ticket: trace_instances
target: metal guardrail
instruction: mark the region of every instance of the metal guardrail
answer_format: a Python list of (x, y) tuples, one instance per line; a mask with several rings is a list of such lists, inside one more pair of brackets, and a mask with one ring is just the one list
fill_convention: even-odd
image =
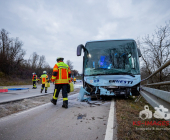
[[(145, 92), (145, 93), (141, 91), (141, 95), (154, 107), (160, 105), (160, 104), (164, 104), (166, 107), (170, 109), (169, 106), (170, 108), (170, 92), (166, 91), (160, 90), (153, 88), (145, 87), (148, 86), (155, 86), (170, 85), (170, 81), (166, 81), (157, 83), (154, 83), (148, 84), (148, 81), (147, 82), (147, 84), (146, 84), (142, 86), (141, 85), (141, 90), (142, 88)], [(150, 80), (148, 79), (155, 75), (162, 70), (170, 65), (170, 60), (169, 60), (157, 70), (149, 76), (143, 80), (141, 81), (145, 81), (148, 80)]]
[(165, 85), (170, 85), (170, 81), (165, 81), (167, 82), (162, 82), (150, 84), (145, 84), (148, 86), (152, 86)]
[(142, 87), (142, 89), (148, 92), (157, 97), (158, 97), (163, 100), (169, 103), (170, 103), (170, 92), (160, 90), (152, 88), (144, 87)]
[(148, 80), (150, 78), (155, 75), (163, 69), (170, 65), (170, 60), (168, 61), (157, 70), (149, 76), (143, 80), (142, 81)]

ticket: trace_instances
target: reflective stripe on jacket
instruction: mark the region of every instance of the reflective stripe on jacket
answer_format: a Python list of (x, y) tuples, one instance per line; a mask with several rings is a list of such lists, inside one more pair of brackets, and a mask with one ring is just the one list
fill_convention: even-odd
[(40, 78), (42, 79), (42, 84), (45, 84), (46, 83), (48, 79), (48, 75), (46, 74), (42, 74)]
[(60, 62), (56, 63), (53, 69), (52, 81), (53, 79), (55, 83), (56, 84), (68, 84), (70, 79), (71, 73), (69, 66), (63, 62)]

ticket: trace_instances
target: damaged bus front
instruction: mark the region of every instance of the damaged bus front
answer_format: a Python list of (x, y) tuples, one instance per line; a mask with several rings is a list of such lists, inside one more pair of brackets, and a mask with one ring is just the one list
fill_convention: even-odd
[(90, 96), (95, 95), (99, 95), (112, 96), (125, 95), (123, 96), (127, 97), (130, 95), (137, 96), (140, 94), (140, 82), (141, 80), (139, 62), (139, 58), (141, 55), (140, 51), (137, 47), (136, 42), (132, 39), (127, 39), (123, 40), (111, 40), (97, 41), (93, 41), (87, 42), (85, 46), (80, 44), (77, 48), (77, 56), (81, 56), (81, 52), (83, 48), (84, 53), (83, 60), (83, 86), (80, 91), (79, 98), (82, 102), (84, 95), (86, 95)]

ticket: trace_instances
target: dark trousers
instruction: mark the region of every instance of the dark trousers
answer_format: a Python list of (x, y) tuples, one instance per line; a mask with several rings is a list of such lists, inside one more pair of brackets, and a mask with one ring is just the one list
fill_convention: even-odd
[(41, 91), (42, 89), (42, 92), (45, 86), (45, 90), (46, 92), (47, 90), (47, 86), (46, 88), (44, 83), (43, 85), (42, 83)]
[(62, 89), (63, 103), (63, 104), (67, 104), (68, 106), (68, 97), (67, 92), (68, 84), (55, 84), (55, 87), (53, 95), (53, 100), (57, 101), (60, 90)]
[(33, 88), (36, 88), (36, 81), (33, 81)]

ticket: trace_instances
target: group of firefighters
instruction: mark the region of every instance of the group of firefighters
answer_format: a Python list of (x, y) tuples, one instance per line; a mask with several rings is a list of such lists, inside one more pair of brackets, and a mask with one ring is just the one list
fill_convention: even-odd
[[(59, 57), (55, 60), (58, 62), (54, 65), (52, 76), (50, 80), (46, 71), (43, 71), (43, 73), (40, 78), (42, 81), (41, 92), (40, 90), (41, 94), (43, 90), (45, 87), (45, 93), (47, 93), (47, 88), (49, 88), (45, 85), (51, 81), (55, 84), (55, 90), (54, 88), (53, 99), (52, 97), (51, 101), (55, 106), (57, 103), (57, 101), (60, 90), (62, 89), (63, 103), (62, 107), (64, 108), (68, 108), (68, 91), (69, 83), (74, 82), (75, 85), (76, 80), (75, 76), (73, 79), (71, 76), (71, 71), (68, 65), (63, 62), (64, 58), (63, 57)], [(32, 79), (33, 83), (33, 89), (36, 89), (36, 82), (39, 81), (35, 72), (34, 71)]]
[[(45, 84), (50, 82), (50, 80), (49, 79), (46, 71), (43, 71), (43, 73), (40, 78), (42, 80), (42, 84), (41, 91), (40, 90), (41, 94), (45, 86), (45, 88), (45, 93), (47, 93), (47, 87), (48, 89), (47, 85), (46, 87)], [(37, 77), (36, 73), (34, 71), (32, 79), (33, 83), (33, 89), (34, 89), (38, 88), (36, 86), (36, 82), (40, 81), (39, 80)]]

